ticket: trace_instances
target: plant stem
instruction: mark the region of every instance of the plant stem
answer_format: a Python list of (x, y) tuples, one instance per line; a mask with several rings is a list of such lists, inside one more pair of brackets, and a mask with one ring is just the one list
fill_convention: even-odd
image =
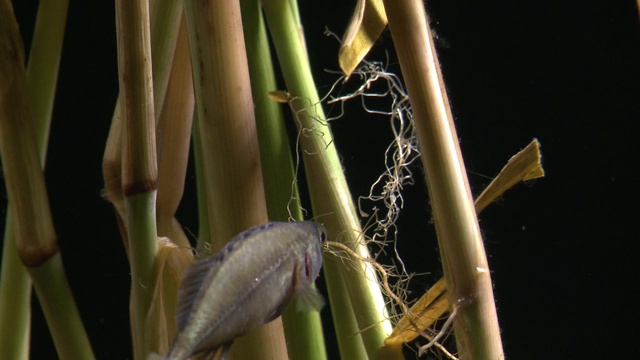
[(39, 267), (30, 269), (29, 273), (33, 279), (36, 292), (41, 301), (41, 305), (45, 314), (50, 314), (46, 318), (60, 359), (95, 359), (94, 355), (90, 346), (81, 320), (78, 314), (71, 290), (65, 276), (61, 257), (59, 251)]
[[(244, 31), (253, 97), (255, 104), (256, 125), (258, 132), (262, 169), (268, 213), (270, 221), (286, 221), (291, 217), (296, 220), (303, 220), (295, 178), (293, 163), (281, 105), (268, 98), (268, 92), (277, 88), (266, 29), (258, 0), (241, 0)], [(319, 311), (301, 312), (291, 305), (282, 314), (289, 358), (294, 360), (298, 359), (319, 360), (326, 359), (326, 350)]]
[(25, 360), (29, 359), (30, 328), (32, 283), (23, 263), (19, 259), (16, 247), (15, 233), (10, 210), (6, 217), (0, 283), (0, 354), (9, 359), (20, 359)]
[[(199, 138), (201, 142), (204, 180), (213, 250), (217, 250), (242, 230), (268, 221), (264, 192), (255, 119), (239, 1), (217, 1), (187, 0), (185, 4), (185, 14), (187, 19), (196, 97)], [(288, 357), (280, 318), (237, 340), (232, 348), (232, 355), (239, 358), (268, 359), (282, 359)]]
[(206, 194), (207, 189), (204, 171), (204, 163), (201, 136), (199, 129), (199, 123), (197, 119), (197, 112), (194, 112), (194, 117), (192, 127), (193, 151), (196, 182), (196, 193), (200, 194), (197, 198), (198, 222), (198, 232), (196, 246), (196, 252), (202, 256), (206, 254), (211, 249), (211, 230), (209, 224), (209, 218), (207, 201), (208, 197)]
[[(328, 237), (344, 243), (364, 258), (370, 257), (361, 236), (362, 230), (346, 182), (329, 127), (326, 121), (313, 79), (303, 41), (303, 36), (300, 32), (288, 0), (266, 0), (263, 4), (269, 26), (286, 83), (291, 99), (290, 103), (301, 135), (299, 139), (302, 147), (314, 214), (326, 216), (323, 220), (328, 231)], [(354, 264), (356, 271), (339, 262), (326, 261), (324, 268), (325, 274), (334, 276), (339, 272), (344, 280), (345, 285), (328, 289), (332, 307), (349, 307), (353, 309), (360, 334), (369, 358), (374, 358), (377, 352), (383, 345), (384, 338), (391, 332), (391, 326), (387, 318), (386, 311), (376, 275), (370, 264), (358, 263)], [(339, 343), (359, 340), (353, 333), (349, 334), (342, 330), (338, 330), (340, 338)], [(351, 303), (337, 303), (345, 297), (333, 295), (347, 288)], [(358, 346), (345, 346), (341, 345), (341, 349), (357, 349)], [(339, 327), (341, 319), (334, 314), (334, 321)], [(333, 266), (339, 266), (337, 273), (327, 269)], [(327, 284), (339, 284), (328, 279)], [(342, 357), (350, 358), (343, 352)]]
[(342, 277), (340, 269), (344, 266), (339, 258), (332, 256), (324, 256), (323, 263), (323, 270), (330, 299), (332, 315), (341, 358), (346, 359), (368, 359), (367, 350), (363, 341), (360, 329), (345, 280)]
[[(36, 140), (40, 156), (40, 162), (44, 166), (52, 110), (55, 93), (68, 6), (68, 0), (44, 0), (39, 3), (29, 60), (26, 74), (35, 126)], [(28, 359), (29, 344), (31, 281), (25, 268), (18, 258), (14, 228), (10, 209), (7, 213), (0, 283), (0, 354), (8, 358), (17, 359)]]
[(495, 307), (489, 270), (474, 207), (458, 142), (426, 16), (423, 2), (419, 0), (384, 0), (390, 28), (410, 98), (415, 126), (422, 152), (422, 157), (447, 285), (447, 292), (451, 306), (459, 307), (454, 326), (460, 358), (496, 360), (504, 358)]
[(68, 0), (41, 0), (39, 4), (34, 33), (27, 71), (27, 78), (34, 122), (36, 131), (36, 142), (39, 146), (41, 163), (44, 165), (48, 142), (50, 125), (59, 67), (67, 15)]
[(24, 54), (17, 24), (11, 3), (7, 1), (0, 1), (0, 58), (5, 60), (0, 68), (0, 151), (15, 233), (17, 252), (32, 278), (60, 358), (67, 359), (76, 356), (87, 359), (94, 359), (91, 348), (64, 274), (58, 248), (44, 180), (29, 99), (26, 72), (24, 66)]
[(150, 22), (149, 29), (151, 37), (151, 54), (153, 61), (153, 84), (154, 108), (158, 110), (157, 117), (159, 116), (165, 100), (176, 47), (183, 11), (182, 1), (178, 0), (156, 0), (150, 2)]
[(158, 158), (159, 168), (158, 181), (157, 214), (158, 236), (166, 236), (178, 245), (189, 248), (190, 244), (180, 225), (174, 216), (182, 199), (189, 154), (194, 106), (193, 82), (189, 52), (186, 21), (180, 27), (176, 49), (170, 79), (166, 93), (166, 97), (158, 125)]
[(156, 199), (157, 177), (154, 104), (151, 65), (151, 51), (149, 21), (149, 4), (147, 0), (118, 0), (116, 4), (116, 19), (120, 94), (121, 98), (122, 138), (122, 188), (125, 201), (127, 234), (128, 238), (132, 280), (131, 289), (132, 312), (131, 316), (135, 358), (139, 360), (145, 359), (147, 355), (145, 325), (153, 291), (149, 287), (152, 282), (154, 261), (157, 250), (157, 234), (155, 209)]
[(147, 318), (154, 289), (151, 288), (154, 266), (155, 256), (157, 252), (156, 219), (153, 209), (156, 202), (156, 191), (152, 191), (125, 197), (127, 220), (127, 233), (130, 239), (129, 246), (132, 282), (131, 287), (131, 317), (134, 345), (135, 359), (146, 359), (148, 351), (157, 351), (157, 349), (147, 349), (147, 344), (152, 343), (147, 337), (145, 330)]
[[(177, 0), (153, 1), (150, 10), (152, 14), (150, 29), (152, 39), (151, 50), (151, 57), (153, 61), (153, 87), (154, 109), (163, 109), (164, 101), (174, 55), (182, 11), (182, 2)], [(103, 177), (105, 185), (103, 195), (115, 207), (117, 219), (123, 241), (128, 255), (128, 237), (124, 228), (124, 221), (126, 217), (124, 199), (122, 192), (122, 141), (121, 96), (119, 95), (116, 101), (110, 129), (103, 159)], [(162, 112), (158, 111), (154, 114), (159, 116)]]

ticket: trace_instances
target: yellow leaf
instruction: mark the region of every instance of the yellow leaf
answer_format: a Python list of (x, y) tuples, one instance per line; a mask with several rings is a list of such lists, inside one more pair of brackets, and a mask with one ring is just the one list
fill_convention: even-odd
[(290, 99), (290, 95), (288, 92), (284, 91), (269, 91), (267, 94), (270, 100), (275, 101), (279, 103), (288, 103)]
[(339, 51), (339, 63), (341, 68), (345, 75), (349, 76), (367, 54), (382, 32), (387, 24), (387, 19), (382, 0), (359, 0), (349, 25), (343, 37), (342, 45)]
[(478, 197), (475, 201), (476, 212), (478, 213), (518, 182), (537, 178), (545, 176), (541, 164), (541, 158), (538, 141), (535, 138), (527, 147), (511, 157), (507, 163), (499, 173)]
[[(418, 327), (422, 333), (445, 313), (449, 306), (446, 294), (446, 283), (443, 277), (437, 282), (410, 308), (409, 312), (412, 316), (414, 322)], [(396, 325), (390, 335), (384, 340), (385, 346), (392, 346), (409, 342), (416, 338), (420, 335), (406, 317), (405, 315)]]
[[(538, 141), (534, 139), (527, 147), (511, 157), (501, 171), (475, 201), (476, 211), (480, 213), (489, 204), (518, 182), (543, 177), (544, 173), (541, 164), (541, 158)], [(446, 283), (444, 277), (435, 284), (413, 305), (409, 311), (415, 324), (422, 333), (445, 313), (450, 306), (446, 294)], [(396, 346), (413, 340), (420, 335), (409, 321), (405, 315), (394, 328), (392, 333), (385, 340), (385, 347)]]
[(146, 326), (147, 339), (146, 343), (147, 351), (163, 354), (168, 350), (169, 343), (175, 336), (177, 332), (176, 317), (176, 297), (184, 271), (193, 261), (193, 254), (191, 248), (180, 247), (167, 238), (158, 238), (158, 250), (154, 264), (153, 281), (150, 288), (153, 293), (151, 306), (147, 315)]

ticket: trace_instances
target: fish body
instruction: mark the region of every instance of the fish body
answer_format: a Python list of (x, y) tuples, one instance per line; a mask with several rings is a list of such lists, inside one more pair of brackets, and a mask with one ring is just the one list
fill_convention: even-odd
[(216, 353), (220, 347), (228, 348), (234, 339), (278, 317), (294, 298), (305, 299), (298, 304), (309, 304), (318, 310), (325, 303), (312, 285), (319, 274), (322, 264), (322, 242), (326, 239), (323, 226), (311, 221), (298, 222), (272, 222), (246, 230), (235, 237), (217, 254), (200, 260), (187, 269), (178, 294), (177, 313), (178, 334), (169, 349), (167, 359), (177, 360), (185, 359), (195, 354)]

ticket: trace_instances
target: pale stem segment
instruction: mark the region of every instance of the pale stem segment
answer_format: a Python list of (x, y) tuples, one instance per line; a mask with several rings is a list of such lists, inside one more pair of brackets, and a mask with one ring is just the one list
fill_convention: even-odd
[(36, 136), (24, 65), (24, 52), (12, 6), (9, 1), (0, 1), (0, 57), (3, 61), (0, 71), (0, 150), (10, 209), (13, 221), (17, 253), (32, 278), (36, 292), (39, 298), (60, 359), (77, 356), (93, 360), (94, 356), (65, 276), (57, 244), (57, 236), (54, 229), (40, 160), (39, 149), (36, 143)]
[[(290, 103), (299, 132), (299, 139), (304, 160), (314, 214), (323, 216), (322, 220), (328, 231), (329, 239), (342, 242), (365, 259), (369, 257), (368, 250), (363, 240), (363, 234), (338, 156), (329, 127), (324, 114), (311, 72), (301, 33), (288, 0), (264, 0), (263, 5), (290, 98)], [(385, 338), (392, 331), (376, 274), (370, 264), (358, 262), (346, 266), (335, 259), (327, 259), (324, 266), (332, 308), (352, 308), (354, 316), (345, 317), (345, 321), (355, 318), (358, 324), (359, 337), (340, 327), (340, 323), (343, 319), (337, 317), (337, 313), (333, 312), (342, 358), (354, 358), (362, 354), (347, 354), (346, 351), (361, 349), (361, 347), (347, 344), (353, 341), (362, 341), (368, 357), (373, 359), (381, 347)], [(349, 303), (338, 301), (347, 299), (335, 293), (348, 289)]]
[[(151, 6), (151, 22), (150, 29), (152, 41), (151, 46), (151, 56), (153, 60), (153, 96), (155, 109), (163, 109), (164, 102), (176, 46), (178, 31), (183, 11), (182, 1), (176, 0), (165, 0), (161, 1), (152, 1)], [(129, 244), (125, 226), (126, 213), (122, 188), (122, 127), (121, 110), (122, 94), (119, 95), (116, 102), (103, 158), (103, 177), (105, 185), (103, 195), (115, 208), (121, 235), (128, 255), (129, 255)], [(157, 118), (162, 111), (156, 111)]]
[[(200, 142), (202, 166), (212, 251), (218, 250), (238, 233), (248, 228), (268, 221), (250, 82), (239, 1), (218, 1), (186, 0), (185, 11), (188, 27), (197, 111), (198, 133), (194, 135)], [(232, 348), (232, 355), (239, 358), (268, 359), (280, 359), (288, 357), (281, 320), (276, 320), (237, 340)]]
[[(252, 93), (255, 105), (256, 124), (258, 132), (262, 169), (268, 213), (271, 221), (303, 220), (295, 178), (293, 163), (281, 105), (268, 97), (268, 93), (277, 88), (273, 66), (263, 15), (258, 0), (241, 0), (244, 33), (251, 79)], [(326, 351), (319, 311), (299, 312), (295, 306), (289, 306), (282, 315), (289, 357), (293, 360), (326, 360)]]
[(135, 359), (141, 360), (146, 358), (147, 353), (146, 344), (145, 323), (153, 292), (150, 286), (152, 282), (154, 262), (157, 250), (157, 235), (155, 205), (156, 200), (157, 176), (154, 103), (151, 67), (151, 52), (149, 18), (149, 4), (147, 0), (118, 0), (116, 4), (116, 19), (120, 96), (120, 106), (122, 126), (122, 188), (126, 214), (125, 223), (128, 239), (132, 281), (131, 286), (131, 317)]
[[(68, 0), (43, 0), (39, 3), (27, 70), (27, 80), (35, 127), (36, 141), (39, 151), (41, 164), (44, 164), (58, 73), (68, 6)], [(5, 230), (0, 277), (0, 354), (12, 359), (28, 359), (29, 347), (31, 279), (18, 257), (14, 228), (12, 221), (11, 211), (8, 211), (5, 222)]]
[(180, 246), (188, 248), (190, 244), (181, 226), (174, 216), (182, 199), (189, 154), (189, 148), (191, 137), (192, 123), (195, 101), (193, 91), (193, 82), (186, 25), (186, 21), (183, 21), (179, 31), (178, 39), (166, 97), (158, 125), (158, 161), (159, 167), (157, 209), (158, 235), (167, 237)]
[(495, 307), (489, 270), (476, 215), (457, 138), (422, 0), (385, 0), (385, 8), (392, 36), (408, 91), (412, 107), (415, 126), (421, 149), (422, 157), (447, 285), (450, 305), (459, 309), (453, 323), (460, 358), (495, 360), (504, 358)]

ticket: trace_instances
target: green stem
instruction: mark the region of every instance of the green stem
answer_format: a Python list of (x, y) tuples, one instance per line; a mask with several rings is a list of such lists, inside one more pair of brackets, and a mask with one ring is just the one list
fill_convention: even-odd
[(126, 211), (126, 222), (132, 278), (131, 291), (132, 302), (131, 311), (135, 359), (140, 360), (145, 359), (148, 351), (147, 346), (153, 342), (148, 341), (145, 331), (146, 318), (150, 308), (153, 291), (151, 288), (157, 245), (156, 203), (158, 170), (156, 153), (155, 122), (151, 59), (149, 4), (147, 0), (117, 0), (116, 5), (116, 22), (118, 53), (118, 61), (122, 125), (122, 186)]
[(340, 272), (340, 264), (338, 264), (341, 260), (331, 256), (324, 256), (324, 271), (327, 288), (330, 289), (331, 310), (335, 325), (336, 336), (338, 343), (341, 358), (346, 359), (367, 359), (368, 355), (361, 336), (356, 318), (353, 310), (353, 306), (349, 297), (349, 292)]
[(91, 348), (64, 274), (50, 211), (36, 138), (28, 92), (26, 73), (24, 66), (24, 54), (17, 24), (10, 1), (0, 1), (0, 58), (5, 59), (0, 68), (0, 151), (15, 232), (17, 253), (23, 263), (27, 265), (60, 358), (69, 359), (77, 356), (88, 359), (94, 359)]
[(41, 0), (39, 4), (34, 33), (27, 71), (27, 78), (34, 122), (36, 131), (36, 142), (40, 150), (40, 162), (44, 165), (49, 135), (49, 131), (61, 55), (69, 0)]
[[(364, 258), (369, 257), (368, 251), (361, 238), (362, 231), (342, 169), (329, 127), (326, 121), (315, 86), (300, 32), (288, 0), (266, 0), (263, 4), (269, 27), (291, 99), (290, 103), (298, 126), (314, 213), (318, 215), (327, 215), (323, 218), (330, 239), (343, 242)], [(354, 271), (351, 267), (335, 262), (327, 261), (324, 268), (325, 274), (337, 274), (327, 268), (337, 265), (349, 293), (350, 304), (338, 302), (344, 298), (337, 294), (345, 288), (328, 288), (332, 307), (351, 307), (358, 322), (358, 328), (369, 358), (374, 358), (381, 347), (385, 338), (391, 331), (391, 326), (387, 318), (384, 303), (375, 273), (370, 265), (360, 262), (353, 264), (358, 270)], [(341, 341), (359, 341), (352, 333), (349, 338)], [(341, 318), (334, 318), (335, 326), (340, 326)]]
[[(37, 146), (40, 150), (40, 162), (44, 165), (56, 86), (68, 6), (68, 0), (43, 0), (39, 3), (27, 72), (27, 80), (35, 128)], [(13, 359), (28, 359), (30, 315), (31, 280), (17, 253), (14, 229), (11, 218), (11, 211), (8, 211), (5, 223), (4, 245), (0, 283), (0, 354)]]
[[(291, 217), (296, 220), (303, 220), (295, 178), (293, 163), (281, 105), (272, 100), (266, 95), (277, 88), (267, 36), (266, 29), (258, 0), (241, 0), (243, 24), (255, 111), (268, 216), (271, 221), (286, 221)], [(298, 359), (321, 360), (326, 359), (326, 352), (321, 320), (318, 312), (300, 312), (292, 305), (282, 315), (289, 357), (294, 360)]]
[(31, 291), (31, 280), (23, 264), (19, 259), (16, 247), (16, 241), (13, 226), (11, 212), (8, 212), (6, 217), (0, 285), (0, 354), (9, 359), (29, 359), (29, 343)]
[(36, 292), (39, 297), (60, 359), (95, 359), (92, 351), (81, 320), (64, 273), (61, 257), (58, 253), (37, 268), (30, 269), (30, 274), (33, 279)]
[(153, 291), (150, 287), (152, 283), (155, 257), (157, 250), (157, 229), (154, 209), (156, 200), (156, 193), (154, 191), (125, 198), (129, 240), (129, 252), (131, 261), (131, 272), (132, 282), (131, 286), (133, 306), (132, 311), (136, 355), (136, 359), (145, 359), (147, 354), (145, 327), (147, 315), (150, 307)]

